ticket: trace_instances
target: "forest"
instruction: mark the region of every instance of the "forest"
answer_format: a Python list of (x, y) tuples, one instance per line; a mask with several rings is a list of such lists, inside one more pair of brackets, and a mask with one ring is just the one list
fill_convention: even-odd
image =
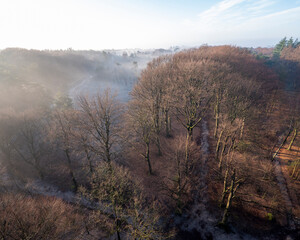
[[(113, 58), (111, 53), (67, 51), (49, 52), (6, 49), (0, 52), (0, 239), (191, 239), (288, 239), (296, 239), (300, 232), (300, 46), (298, 40), (284, 38), (273, 48), (244, 48), (226, 45), (218, 46), (205, 46), (173, 52), (163, 51), (146, 59), (150, 60), (145, 68), (134, 68), (147, 58), (125, 54)], [(77, 82), (93, 73), (93, 78), (109, 79), (108, 75), (120, 67), (128, 66), (121, 69), (117, 79), (129, 81), (129, 97), (122, 101), (114, 89), (107, 89), (95, 92), (76, 92), (76, 96), (69, 96), (69, 90)], [(113, 63), (114, 69), (105, 64), (109, 61)]]

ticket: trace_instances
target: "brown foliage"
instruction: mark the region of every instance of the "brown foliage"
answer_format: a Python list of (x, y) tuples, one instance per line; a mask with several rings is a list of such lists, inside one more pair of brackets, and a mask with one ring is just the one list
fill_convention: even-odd
[(16, 195), (12, 194), (0, 194), (0, 238), (5, 239), (74, 239), (74, 237), (79, 235), (82, 230), (82, 223), (83, 219), (73, 208), (62, 201), (54, 198), (35, 196), (37, 197), (30, 197), (19, 194)]

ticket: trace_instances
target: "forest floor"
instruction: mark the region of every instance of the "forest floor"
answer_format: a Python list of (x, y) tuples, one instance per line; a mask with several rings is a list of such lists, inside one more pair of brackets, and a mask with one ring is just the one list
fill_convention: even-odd
[[(290, 150), (287, 150), (293, 137), (294, 132), (293, 121), (298, 121), (293, 118), (295, 117), (299, 111), (300, 96), (299, 92), (291, 91), (285, 91), (282, 95), (284, 99), (274, 115), (274, 119), (277, 123), (274, 127), (282, 130), (287, 129), (290, 124), (288, 137), (286, 132), (281, 134), (278, 143), (274, 149), (273, 154), (277, 151), (273, 161), (274, 165), (274, 173), (276, 177), (278, 186), (280, 190), (282, 200), (283, 208), (286, 214), (286, 225), (289, 230), (294, 231), (299, 231), (300, 227), (300, 188), (299, 173), (300, 145), (300, 135), (298, 131), (293, 144)], [(295, 171), (294, 176), (292, 176), (293, 170)]]
[[(290, 228), (294, 229), (298, 226), (299, 228), (300, 212), (300, 201), (299, 203), (300, 195), (300, 183), (299, 178), (294, 178), (291, 176), (295, 166), (297, 171), (299, 171), (299, 167), (298, 170), (296, 165), (299, 160), (300, 156), (300, 144), (299, 137), (300, 139), (300, 134), (298, 133), (295, 139), (294, 144), (289, 151), (288, 148), (292, 137), (291, 133), (284, 145), (281, 148), (277, 155), (276, 160), (276, 165), (278, 180), (279, 184), (285, 184), (285, 186), (282, 193), (286, 203), (286, 209), (288, 216)], [(294, 175), (298, 174), (296, 172)]]

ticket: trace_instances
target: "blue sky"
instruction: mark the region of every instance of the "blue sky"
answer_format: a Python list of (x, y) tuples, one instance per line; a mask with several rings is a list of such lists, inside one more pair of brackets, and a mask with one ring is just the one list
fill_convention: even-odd
[(0, 49), (8, 47), (18, 47), (40, 49), (65, 49), (70, 47), (74, 49), (97, 49), (144, 48), (167, 48), (171, 46), (198, 46), (204, 44), (216, 45), (227, 44), (242, 46), (272, 46), (285, 36), (289, 37), (300, 38), (300, 0), (209, 0), (204, 1), (198, 0), (76, 0), (0, 0)]

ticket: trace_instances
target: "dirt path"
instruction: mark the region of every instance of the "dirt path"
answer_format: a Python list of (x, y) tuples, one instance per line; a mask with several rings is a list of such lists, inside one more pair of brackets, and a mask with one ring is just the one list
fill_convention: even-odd
[(293, 206), (288, 189), (287, 185), (286, 180), (282, 172), (281, 164), (280, 161), (281, 161), (279, 156), (277, 155), (274, 159), (274, 171), (277, 181), (281, 194), (282, 197), (285, 203), (285, 207), (287, 215), (288, 227), (293, 230), (295, 230), (295, 224), (293, 220), (292, 213)]
[[(285, 203), (285, 207), (287, 215), (288, 226), (291, 230), (295, 230), (297, 226), (294, 220), (295, 216), (300, 215), (299, 202), (298, 197), (300, 188), (299, 181), (293, 180), (290, 176), (290, 171), (289, 167), (294, 161), (300, 157), (300, 148), (299, 144), (294, 144), (290, 151), (287, 149), (289, 145), (291, 136), (287, 141), (282, 147), (278, 153), (274, 160), (274, 171), (282, 197)], [(299, 132), (296, 139), (299, 139)]]
[[(297, 214), (300, 214), (299, 203), (297, 197), (297, 191), (300, 191), (299, 182), (292, 180), (290, 176), (289, 165), (295, 161), (299, 156), (300, 146), (296, 146), (294, 145), (291, 151), (287, 150), (293, 134), (293, 129), (292, 124), (289, 135), (290, 136), (282, 135), (278, 145), (273, 154), (277, 155), (273, 159), (274, 172), (284, 205), (285, 211), (286, 212), (287, 226), (290, 230), (295, 230), (297, 227), (294, 219)], [(290, 91), (285, 93), (286, 101), (282, 107), (283, 109), (280, 108), (281, 113), (280, 117), (285, 118), (285, 123), (292, 120), (295, 115), (296, 117), (298, 113), (300, 96), (296, 91)], [(300, 137), (298, 132), (297, 140)], [(283, 112), (285, 115), (281, 116)]]

